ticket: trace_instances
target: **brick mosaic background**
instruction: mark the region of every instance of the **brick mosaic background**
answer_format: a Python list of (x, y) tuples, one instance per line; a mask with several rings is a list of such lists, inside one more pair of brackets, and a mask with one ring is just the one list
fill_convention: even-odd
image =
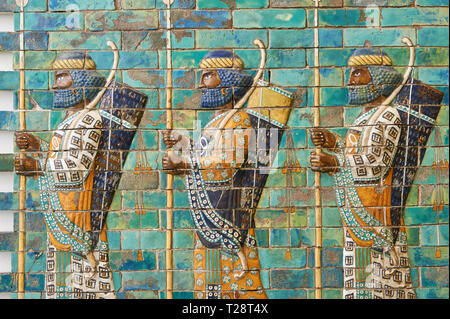
[[(165, 151), (162, 141), (162, 131), (166, 126), (167, 29), (165, 4), (160, 0), (30, 0), (24, 14), (26, 113), (27, 130), (47, 140), (64, 117), (64, 111), (51, 110), (53, 77), (51, 64), (60, 51), (84, 50), (92, 57), (102, 74), (108, 75), (114, 58), (107, 45), (109, 39), (119, 47), (120, 59), (116, 79), (148, 95), (148, 102), (139, 128), (143, 140), (134, 139), (131, 151), (123, 167), (123, 176), (107, 217), (107, 229), (114, 284), (118, 298), (166, 298), (166, 174), (162, 172), (161, 158)], [(308, 129), (313, 126), (314, 52), (314, 0), (176, 0), (171, 8), (172, 30), (173, 106), (174, 128), (192, 130), (197, 120), (205, 125), (214, 112), (199, 108), (199, 62), (212, 49), (232, 50), (244, 60), (246, 70), (254, 75), (259, 63), (259, 52), (252, 43), (255, 38), (261, 39), (268, 48), (264, 79), (296, 94), (288, 125), (294, 141), (291, 149), (284, 136), (278, 156), (278, 165), (267, 181), (255, 218), (257, 243), (261, 268), (261, 280), (268, 298), (314, 298), (314, 253), (315, 243), (314, 173), (310, 170), (309, 154), (314, 149)], [(318, 12), (320, 76), (320, 124), (342, 137), (362, 109), (347, 105), (348, 59), (354, 50), (363, 46), (367, 39), (391, 56), (394, 66), (403, 72), (408, 64), (408, 50), (400, 41), (406, 35), (414, 44), (416, 56), (413, 76), (445, 93), (437, 123), (441, 138), (431, 135), (422, 165), (418, 171), (404, 212), (412, 279), (418, 298), (448, 298), (448, 166), (438, 181), (432, 164), (439, 151), (448, 162), (449, 133), (448, 128), (448, 56), (448, 0), (321, 0)], [(11, 229), (0, 228), (0, 297), (17, 298), (18, 214), (19, 179), (14, 172), (13, 159), (19, 151), (15, 145), (14, 152), (0, 154), (0, 180), (14, 177), (13, 189), (0, 189), (0, 224), (11, 224)], [(332, 177), (322, 173), (322, 298), (343, 298), (343, 225), (337, 208)], [(189, 211), (189, 202), (184, 178), (174, 177), (173, 240), (173, 276), (174, 298), (194, 298), (194, 227)], [(13, 138), (12, 132), (19, 129), (18, 95), (19, 85), (19, 9), (13, 0), (0, 0), (0, 20), (14, 14), (14, 30), (0, 32), (0, 59), (13, 52), (13, 69), (0, 72), (0, 126), (2, 142)], [(26, 212), (25, 298), (44, 298), (47, 234), (40, 205), (37, 179), (27, 178)], [(433, 192), (437, 182), (445, 187), (444, 210), (438, 215), (433, 209)], [(301, 168), (290, 175), (283, 173), (288, 154), (294, 153)], [(138, 158), (146, 158), (150, 169), (146, 174), (134, 175)], [(5, 106), (12, 91), (14, 102), (14, 110)], [(43, 109), (34, 110), (28, 92)], [(142, 201), (144, 214), (137, 214), (137, 201)], [(137, 260), (140, 249), (144, 260)], [(436, 258), (437, 247), (442, 255)]]

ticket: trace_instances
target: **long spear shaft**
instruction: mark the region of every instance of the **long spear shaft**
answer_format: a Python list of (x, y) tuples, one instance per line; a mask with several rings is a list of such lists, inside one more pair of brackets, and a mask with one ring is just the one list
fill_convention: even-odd
[[(321, 197), (320, 187), (321, 185), (321, 179), (320, 172), (315, 172), (315, 204), (316, 226), (315, 239), (316, 243), (315, 252), (315, 299), (322, 299), (321, 282), (321, 257), (322, 235), (322, 220)], [(314, 77), (315, 75), (314, 98), (314, 127), (320, 127), (320, 79), (319, 56), (318, 14), (318, 9), (320, 0), (314, 0), (315, 4), (314, 15), (314, 62), (315, 70)], [(316, 148), (316, 154), (320, 154), (320, 148)]]
[[(167, 193), (166, 204), (167, 208), (166, 213), (166, 285), (166, 299), (173, 299), (173, 224), (173, 175), (167, 173)], [(166, 35), (167, 45), (167, 50), (166, 54), (167, 62), (166, 103), (167, 112), (166, 115), (166, 128), (169, 130), (173, 129), (172, 112), (172, 67), (171, 44), (171, 23), (170, 8), (174, 0), (163, 0), (167, 7), (166, 19), (167, 37)]]
[[(18, 299), (24, 299), (25, 275), (25, 246), (26, 242), (25, 223), (26, 180), (26, 176), (20, 175), (19, 178), (19, 229), (17, 269), (18, 277)], [(19, 108), (19, 130), (22, 131), (26, 130), (25, 105), (25, 75), (24, 68), (25, 70), (24, 55), (24, 7), (28, 4), (28, 0), (16, 0), (16, 4), (20, 7), (20, 53), (19, 51), (20, 59), (19, 63), (20, 75)], [(25, 158), (25, 154), (22, 149), (20, 153), (20, 158)]]

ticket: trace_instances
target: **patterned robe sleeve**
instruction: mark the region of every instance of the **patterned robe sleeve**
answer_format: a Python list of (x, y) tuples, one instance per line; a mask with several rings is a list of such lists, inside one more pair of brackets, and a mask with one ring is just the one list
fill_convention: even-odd
[(227, 180), (231, 178), (247, 159), (249, 142), (250, 142), (252, 131), (251, 121), (249, 116), (245, 111), (240, 111), (233, 115), (233, 117), (227, 122), (221, 135), (219, 142), (206, 156), (202, 156), (198, 158), (199, 166), (202, 171), (202, 175), (205, 182)]
[(377, 182), (384, 177), (391, 168), (399, 140), (401, 131), (401, 121), (398, 112), (393, 108), (389, 107), (378, 118), (374, 126), (370, 127), (364, 128), (369, 137), (367, 145), (361, 145), (362, 136), (356, 154), (346, 154), (347, 164), (350, 166), (353, 179), (357, 183)]
[(65, 133), (70, 135), (62, 138), (69, 138), (68, 146), (66, 150), (60, 150), (55, 158), (48, 158), (46, 167), (48, 173), (52, 174), (54, 178), (56, 188), (70, 188), (70, 189), (82, 187), (85, 180), (91, 171), (98, 148), (101, 135), (102, 120), (99, 112), (94, 110), (87, 113), (80, 119), (73, 130), (66, 130)]

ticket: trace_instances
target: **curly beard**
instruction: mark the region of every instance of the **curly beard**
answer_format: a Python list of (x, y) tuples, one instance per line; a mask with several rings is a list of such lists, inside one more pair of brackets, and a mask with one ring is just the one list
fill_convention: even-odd
[(69, 108), (74, 106), (80, 103), (84, 100), (92, 100), (104, 85), (106, 81), (106, 79), (98, 73), (94, 71), (80, 70), (70, 71), (69, 72), (73, 80), (73, 87), (66, 89), (54, 89), (53, 103), (52, 107), (56, 109)]
[(348, 97), (348, 103), (352, 105), (363, 105), (367, 103), (371, 102), (377, 99), (382, 94), (383, 90), (383, 85), (378, 85), (369, 84), (367, 85), (359, 85), (349, 86)]

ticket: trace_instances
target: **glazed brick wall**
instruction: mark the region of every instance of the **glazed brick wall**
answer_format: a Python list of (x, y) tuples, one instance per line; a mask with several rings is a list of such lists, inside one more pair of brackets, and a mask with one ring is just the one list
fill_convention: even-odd
[[(124, 167), (120, 189), (116, 194), (107, 220), (111, 265), (119, 298), (165, 298), (166, 178), (159, 163), (164, 150), (161, 140), (161, 130), (165, 128), (166, 38), (165, 4), (160, 0), (30, 0), (25, 10), (25, 48), (26, 88), (44, 109), (26, 113), (27, 129), (46, 139), (64, 116), (64, 111), (50, 111), (52, 78), (51, 63), (60, 50), (87, 50), (103, 74), (107, 74), (114, 58), (105, 43), (114, 40), (120, 51), (120, 63), (116, 79), (147, 93), (149, 100), (141, 126), (147, 157), (152, 170), (142, 178), (143, 188), (137, 187), (134, 170), (138, 148), (136, 139)], [(315, 244), (314, 176), (309, 169), (309, 154), (313, 149), (308, 130), (313, 122), (314, 52), (314, 0), (176, 0), (172, 8), (172, 39), (174, 124), (176, 128), (192, 129), (196, 119), (205, 124), (212, 112), (198, 109), (200, 96), (197, 88), (199, 62), (208, 51), (220, 48), (233, 50), (245, 61), (245, 68), (254, 73), (259, 63), (259, 53), (252, 43), (255, 38), (261, 39), (268, 47), (265, 79), (296, 93), (295, 107), (288, 124), (294, 139), (294, 151), (302, 168), (289, 182), (281, 171), (287, 150), (284, 138), (279, 155), (279, 168), (269, 177), (256, 216), (256, 232), (260, 256), (262, 280), (269, 298), (314, 298), (314, 250)], [(408, 200), (404, 215), (408, 238), (412, 278), (419, 298), (448, 298), (448, 195), (445, 195), (445, 210), (439, 217), (433, 209), (432, 193), (436, 180), (432, 167), (434, 154), (440, 148), (448, 161), (448, 80), (448, 0), (321, 0), (319, 12), (319, 47), (321, 92), (320, 125), (342, 136), (361, 110), (347, 105), (347, 61), (354, 48), (363, 46), (365, 39), (383, 48), (401, 71), (408, 65), (408, 50), (399, 41), (407, 35), (416, 46), (415, 77), (446, 93), (437, 123), (440, 129), (442, 145), (436, 145), (433, 133), (427, 146), (427, 151)], [(342, 298), (342, 271), (343, 227), (336, 207), (332, 178), (322, 173), (323, 236), (322, 263), (323, 298)], [(176, 176), (174, 186), (174, 298), (192, 298), (194, 285), (193, 262), (193, 225), (183, 179)], [(35, 258), (46, 249), (46, 234), (39, 201), (37, 181), (28, 177), (26, 257), (26, 298), (42, 298), (44, 289), (45, 256)], [(14, 32), (0, 32), (0, 51), (14, 51), (14, 71), (0, 71), (0, 90), (14, 90), (16, 105), (19, 82), (19, 34)], [(12, 252), (12, 272), (17, 270), (17, 232), (0, 233), (0, 252)], [(15, 131), (18, 127), (18, 111), (0, 111), (0, 131)], [(0, 193), (0, 213), (18, 209), (18, 192)], [(0, 293), (10, 293), (13, 299), (17, 288), (13, 273), (0, 273)], [(15, 13), (15, 30), (19, 29), (19, 14), (14, 0), (0, 0), (0, 13)], [(13, 154), (0, 154), (0, 172), (13, 172)], [(145, 215), (135, 214), (137, 190), (142, 192)], [(290, 199), (295, 210), (292, 214), (285, 213)], [(444, 187), (448, 193), (448, 171), (444, 171)], [(143, 251), (144, 261), (137, 261), (138, 247)], [(436, 258), (435, 253), (438, 242), (442, 257)], [(291, 258), (285, 259), (289, 247)], [(27, 96), (27, 109), (32, 108)], [(14, 230), (18, 229), (17, 215)], [(14, 188), (18, 189), (17, 175)]]

